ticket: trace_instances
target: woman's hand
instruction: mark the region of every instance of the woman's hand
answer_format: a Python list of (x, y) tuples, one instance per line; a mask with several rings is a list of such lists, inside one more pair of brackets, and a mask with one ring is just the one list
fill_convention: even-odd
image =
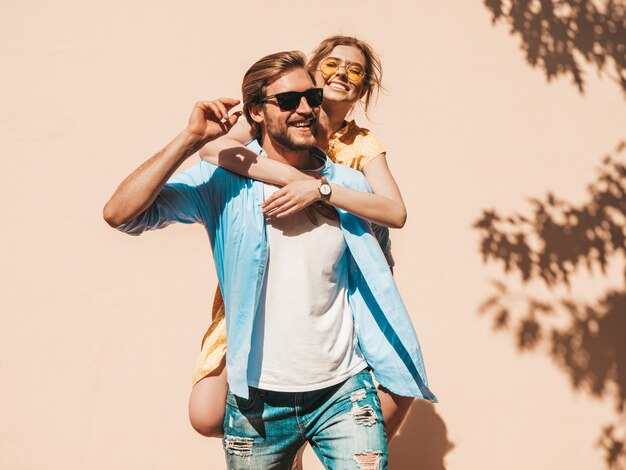
[(318, 179), (312, 179), (308, 180), (300, 180), (291, 182), (271, 195), (264, 203), (262, 207), (263, 213), (268, 217), (274, 217), (279, 218), (286, 217), (304, 209), (311, 204), (320, 200), (320, 194), (318, 189), (320, 184)]

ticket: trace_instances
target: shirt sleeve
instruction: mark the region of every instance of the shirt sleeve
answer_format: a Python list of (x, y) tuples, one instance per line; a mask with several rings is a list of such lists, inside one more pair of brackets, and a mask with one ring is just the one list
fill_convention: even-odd
[(347, 126), (343, 133), (340, 132), (335, 135), (329, 144), (328, 153), (329, 157), (334, 161), (358, 171), (361, 171), (366, 164), (377, 156), (385, 152), (384, 148), (381, 144), (368, 129), (359, 127), (352, 120)]
[(117, 227), (118, 230), (131, 235), (139, 235), (147, 230), (156, 230), (177, 222), (186, 224), (197, 223), (202, 223), (203, 213), (206, 209), (209, 196), (208, 186), (209, 178), (208, 170), (211, 165), (205, 162), (201, 161), (186, 171), (172, 176), (164, 186), (153, 203), (143, 212), (133, 219)]
[(358, 170), (362, 171), (363, 167), (378, 155), (385, 153), (385, 149), (375, 136), (368, 130), (362, 129), (365, 131), (358, 143), (358, 156), (359, 154)]

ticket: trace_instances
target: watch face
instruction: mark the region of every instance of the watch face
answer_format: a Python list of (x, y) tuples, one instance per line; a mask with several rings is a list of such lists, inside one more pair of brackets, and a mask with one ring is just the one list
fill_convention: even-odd
[(320, 193), (325, 196), (329, 195), (331, 193), (331, 189), (330, 185), (326, 184), (322, 184), (319, 188)]

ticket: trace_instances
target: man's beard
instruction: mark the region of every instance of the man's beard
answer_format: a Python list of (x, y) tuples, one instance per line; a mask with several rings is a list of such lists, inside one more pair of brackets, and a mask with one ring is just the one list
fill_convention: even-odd
[(294, 151), (301, 151), (308, 150), (315, 146), (317, 142), (315, 137), (317, 128), (317, 119), (314, 119), (310, 127), (312, 135), (308, 138), (304, 138), (304, 136), (296, 141), (293, 137), (289, 135), (289, 125), (282, 126), (279, 128), (275, 128), (269, 124), (267, 127), (267, 132), (270, 137), (279, 144), (289, 150)]

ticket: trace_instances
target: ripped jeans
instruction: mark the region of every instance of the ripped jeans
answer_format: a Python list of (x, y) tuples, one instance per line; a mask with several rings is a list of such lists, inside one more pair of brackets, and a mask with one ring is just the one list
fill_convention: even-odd
[(269, 391), (250, 387), (249, 399), (243, 399), (228, 392), (224, 426), (224, 436), (223, 441), (228, 469), (290, 470), (296, 453), (307, 440), (326, 469), (341, 470), (349, 469), (368, 470), (387, 470), (387, 443), (379, 400), (370, 372), (366, 369), (337, 385), (316, 391), (295, 393)]

